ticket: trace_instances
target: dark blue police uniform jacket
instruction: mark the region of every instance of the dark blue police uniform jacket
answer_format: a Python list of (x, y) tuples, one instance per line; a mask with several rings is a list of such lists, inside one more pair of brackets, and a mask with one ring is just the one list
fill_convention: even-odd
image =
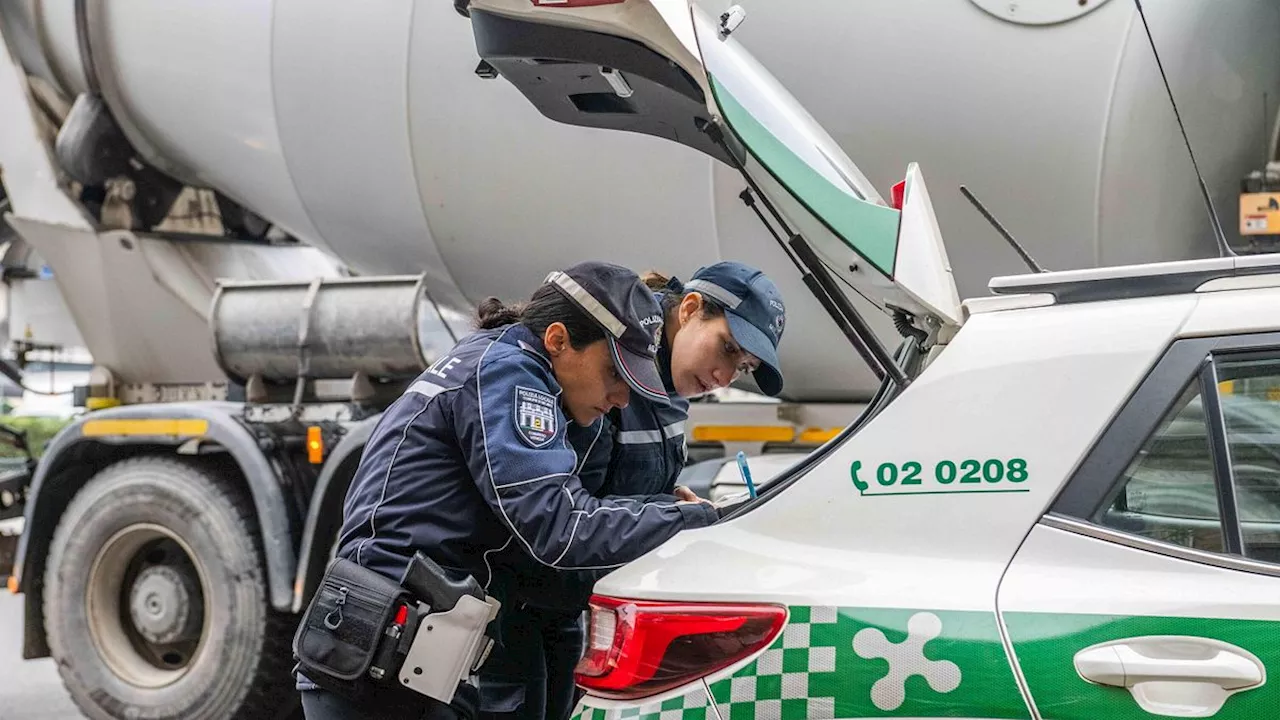
[[(572, 706), (571, 672), (582, 650), (580, 614), (585, 608), (595, 583), (610, 570), (567, 572), (544, 568), (505, 575), (513, 608), (501, 624), (503, 643), (494, 648), (480, 678), (481, 710), (490, 716), (523, 720), (561, 720), (543, 715)], [(580, 459), (578, 475), (583, 486), (595, 496), (628, 496), (660, 503), (677, 502), (671, 494), (686, 460), (685, 431), (689, 403), (675, 393), (670, 371), (670, 352), (664, 340), (657, 360), (671, 405), (663, 408), (632, 392), (628, 406), (589, 426), (568, 425), (568, 441)], [(495, 554), (491, 561), (498, 573), (505, 573), (510, 561), (520, 562), (509, 550)], [(552, 674), (571, 684), (564, 688), (546, 685)]]
[[(577, 474), (583, 487), (594, 496), (620, 502), (647, 502), (670, 504), (678, 501), (672, 494), (686, 459), (685, 426), (688, 415), (689, 402), (675, 393), (670, 373), (670, 353), (664, 341), (659, 354), (659, 368), (671, 402), (669, 407), (660, 406), (632, 393), (628, 406), (589, 426), (568, 425), (567, 442), (581, 460)], [(512, 598), (520, 605), (567, 613), (572, 617), (585, 609), (595, 583), (614, 568), (567, 572), (546, 567), (506, 571), (513, 563), (524, 564), (521, 555), (513, 547), (492, 556), (490, 564), (505, 576)]]
[(383, 414), (368, 443), (346, 499), (338, 555), (398, 581), (413, 552), (419, 549), (446, 568), (470, 574), (488, 588), (494, 579), (491, 556), (502, 551), (509, 562), (515, 549), (521, 559), (509, 571), (572, 570), (602, 571), (624, 564), (652, 550), (683, 529), (706, 526), (718, 519), (714, 508), (704, 504), (644, 503), (634, 499), (593, 497), (577, 478), (581, 460), (564, 436), (568, 423), (558, 404), (560, 389), (540, 340), (520, 324), (469, 335), (428, 370)]
[(634, 393), (627, 407), (615, 410), (596, 428), (571, 425), (568, 432), (569, 444), (588, 458), (579, 477), (583, 485), (596, 496), (654, 496), (672, 494), (687, 458), (686, 425), (690, 402), (677, 394), (671, 377), (670, 350), (664, 338), (657, 362), (671, 405), (663, 407)]

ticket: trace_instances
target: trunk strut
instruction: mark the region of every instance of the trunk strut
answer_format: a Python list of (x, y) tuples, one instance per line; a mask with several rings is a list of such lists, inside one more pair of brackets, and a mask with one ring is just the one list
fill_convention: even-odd
[[(847, 297), (836, 285), (829, 271), (805, 239), (798, 233), (791, 231), (780, 214), (760, 189), (726, 141), (723, 129), (716, 124), (708, 124), (703, 129), (725, 152), (733, 161), (733, 165), (749, 185), (739, 196), (754, 212), (800, 272), (806, 286), (817, 298), (880, 381), (889, 378), (900, 388), (906, 387), (910, 381)], [(762, 202), (789, 240), (785, 241), (756, 205), (753, 194)]]

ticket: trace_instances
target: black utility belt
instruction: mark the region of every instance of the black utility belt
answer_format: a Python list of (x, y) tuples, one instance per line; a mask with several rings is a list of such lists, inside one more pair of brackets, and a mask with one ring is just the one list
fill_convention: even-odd
[(298, 671), (320, 687), (356, 699), (379, 687), (398, 685), (448, 704), (461, 682), (478, 670), (494, 644), (488, 630), (501, 604), (486, 594), (471, 576), (459, 582), (423, 554), (416, 552), (399, 584), (342, 557), (332, 560), (295, 634), (293, 649)]

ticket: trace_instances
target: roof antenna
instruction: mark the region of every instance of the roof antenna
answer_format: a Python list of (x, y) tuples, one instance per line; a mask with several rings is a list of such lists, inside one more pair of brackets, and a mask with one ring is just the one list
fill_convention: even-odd
[(1043, 273), (1047, 271), (1035, 261), (1004, 227), (985, 207), (972, 193), (966, 186), (960, 185), (960, 191), (975, 207), (983, 216), (1013, 248), (1032, 272)]
[(1140, 0), (1134, 0), (1136, 6), (1141, 18), (1176, 118), (1195, 171), (1202, 195), (1208, 210), (1215, 234), (1215, 238), (1218, 244), (1220, 257), (1229, 257), (1237, 255), (1231, 249), (1228, 243), (1210, 194), (1196, 163), (1193, 151), (1155, 44)]

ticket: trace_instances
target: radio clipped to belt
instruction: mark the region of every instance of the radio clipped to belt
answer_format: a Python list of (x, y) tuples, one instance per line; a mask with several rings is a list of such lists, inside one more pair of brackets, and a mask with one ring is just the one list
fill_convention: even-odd
[(493, 645), (487, 631), (501, 604), (487, 595), (472, 576), (460, 581), (449, 576), (440, 566), (420, 553), (415, 553), (399, 584), (341, 557), (331, 562), (294, 637), (293, 652), (298, 662), (297, 671), (322, 688), (351, 697), (362, 697), (372, 689), (394, 683), (445, 703), (451, 702), (459, 683), (478, 670)]

